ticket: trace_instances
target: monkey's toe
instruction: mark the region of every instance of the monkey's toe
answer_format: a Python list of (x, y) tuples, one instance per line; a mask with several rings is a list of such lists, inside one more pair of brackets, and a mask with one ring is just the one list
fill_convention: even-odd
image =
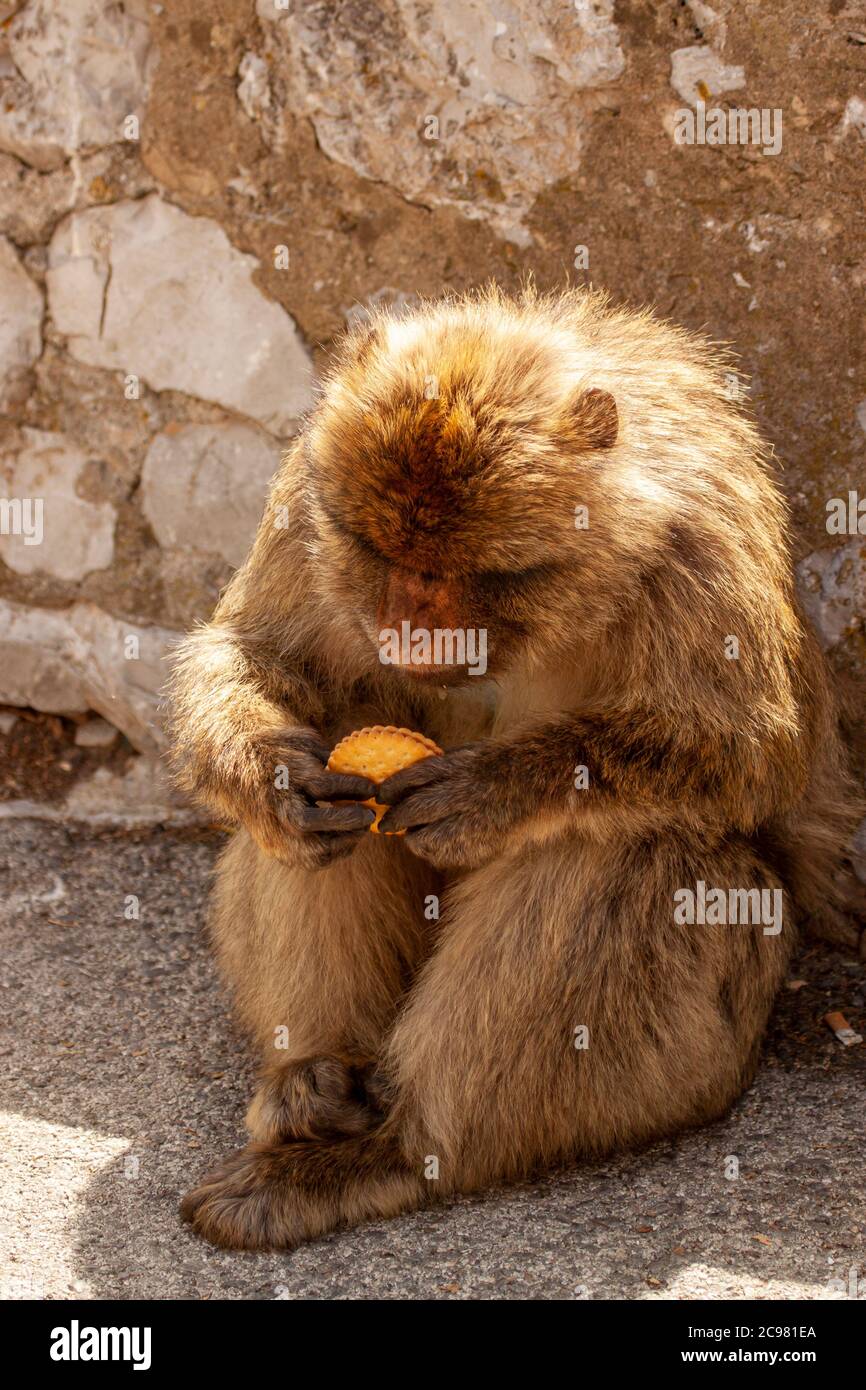
[(333, 1230), (368, 1219), (416, 1209), (430, 1200), (429, 1183), (409, 1170), (393, 1138), (380, 1130), (374, 1135), (317, 1143), (302, 1142), (279, 1145), (253, 1143), (232, 1154), (182, 1200), (181, 1215), (195, 1232), (216, 1245), (230, 1249), (265, 1250), (288, 1249)]
[(286, 1200), (293, 1194), (285, 1192), (278, 1201), (267, 1150), (254, 1144), (232, 1154), (183, 1198), (180, 1208), (181, 1216), (197, 1234), (215, 1245), (230, 1249), (263, 1250), (292, 1248), (312, 1233), (299, 1204)]
[(311, 1140), (357, 1136), (369, 1132), (381, 1121), (383, 1106), (377, 1089), (372, 1084), (369, 1091), (364, 1079), (372, 1075), (373, 1063), (361, 1067), (334, 1057), (315, 1057), (291, 1063), (274, 1069), (265, 1076), (249, 1108), (246, 1119), (247, 1127), (254, 1139), (268, 1144), (289, 1140)]

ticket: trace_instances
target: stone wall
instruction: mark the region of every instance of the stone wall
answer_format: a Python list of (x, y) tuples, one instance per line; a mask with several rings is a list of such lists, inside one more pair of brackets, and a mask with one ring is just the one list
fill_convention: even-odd
[[(98, 710), (146, 753), (160, 747), (157, 695), (173, 635), (207, 614), (253, 535), (269, 477), (311, 399), (315, 374), (336, 334), (367, 305), (497, 280), (512, 288), (530, 270), (542, 288), (589, 281), (738, 346), (744, 390), (781, 458), (802, 595), (839, 673), (856, 677), (866, 665), (866, 515), (856, 529), (866, 441), (863, 302), (866, 285), (866, 16), (847, 0), (714, 0), (616, 0), (218, 0), (205, 6), (190, 0), (35, 0), (0, 3), (0, 496), (25, 507), (0, 516), (0, 702), (62, 713)], [(747, 109), (766, 120), (723, 142), (707, 118)], [(828, 529), (828, 503), (857, 494), (844, 528)], [(683, 143), (690, 113), (704, 119), (704, 142)], [(42, 544), (25, 502), (43, 498)]]

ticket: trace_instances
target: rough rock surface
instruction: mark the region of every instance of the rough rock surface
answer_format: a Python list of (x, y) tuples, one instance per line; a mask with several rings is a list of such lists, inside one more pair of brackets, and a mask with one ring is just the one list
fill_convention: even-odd
[(134, 746), (148, 753), (164, 747), (159, 717), (159, 694), (167, 674), (165, 659), (180, 634), (156, 627), (144, 628), (118, 620), (89, 604), (77, 604), (64, 611), (32, 609), (0, 599), (0, 664), (5, 702), (51, 712), (83, 712), (94, 709), (128, 736)]
[(23, 378), (40, 355), (42, 348), (41, 327), (44, 309), (42, 293), (22, 265), (13, 247), (6, 238), (0, 236), (0, 408), (6, 408), (22, 395)]
[(165, 431), (156, 436), (145, 458), (141, 487), (141, 507), (161, 546), (167, 550), (214, 552), (235, 568), (240, 565), (247, 554), (261, 518), (268, 487), (278, 465), (280, 450), (272, 441), (243, 425), (190, 426)]
[(103, 748), (110, 747), (116, 742), (118, 735), (117, 729), (107, 721), (99, 717), (89, 719), (77, 727), (75, 738), (75, 743), (77, 747), (92, 748)]
[(814, 626), (825, 649), (830, 650), (858, 637), (862, 646), (866, 637), (864, 622), (866, 615), (866, 537), (851, 540), (806, 556), (797, 567), (799, 590), (806, 611)]
[(671, 58), (671, 86), (688, 103), (695, 104), (699, 101), (707, 102), (728, 92), (735, 91), (745, 86), (745, 73), (742, 67), (724, 64), (711, 48), (699, 45), (673, 51)]
[(113, 559), (116, 510), (110, 503), (93, 501), (78, 495), (77, 487), (87, 463), (84, 453), (62, 435), (24, 428), (24, 446), (19, 452), (9, 455), (0, 454), (0, 487), (7, 498), (28, 499), (41, 504), (40, 537), (17, 534), (0, 535), (0, 559), (20, 575), (41, 571), (67, 581), (80, 580), (93, 571), (108, 568)]
[(256, 260), (236, 251), (218, 226), (208, 219), (190, 217), (155, 195), (77, 214), (59, 226), (51, 242), (47, 277), (49, 306), (57, 330), (67, 338), (70, 352), (81, 361), (139, 377), (156, 391), (177, 390), (253, 417), (278, 434), (287, 432), (310, 401), (311, 373), (309, 358), (287, 313), (263, 297), (250, 278)]
[(569, 6), (554, 0), (515, 0), (506, 6), (448, 0), (388, 0), (367, 10), (316, 3), (286, 11), (269, 0), (258, 0), (257, 12), (280, 55), (274, 62), (274, 78), (285, 94), (286, 110), (311, 119), (322, 150), (364, 177), (389, 184), (416, 203), (456, 205), (465, 216), (486, 220), (515, 242), (529, 241), (522, 221), (541, 192), (572, 172), (580, 159), (595, 92), (621, 77), (625, 64), (611, 0), (582, 0)]
[[(9, 420), (0, 430), (0, 453), (19, 456), (29, 430), (60, 436), (87, 460), (73, 487), (76, 501), (115, 517), (111, 562), (101, 569), (57, 563), (23, 572), (0, 561), (0, 593), (32, 614), (34, 633), (42, 632), (46, 613), (87, 602), (122, 623), (179, 630), (207, 616), (245, 546), (263, 492), (266, 450), (276, 458), (311, 398), (312, 377), (343, 327), (377, 303), (400, 304), (494, 279), (512, 289), (530, 272), (542, 289), (589, 281), (738, 347), (743, 395), (778, 454), (801, 590), (832, 664), (847, 681), (866, 675), (866, 610), (858, 532), (828, 532), (827, 499), (866, 494), (862, 296), (866, 287), (864, 174), (866, 43), (851, 6), (691, 0), (507, 3), (491, 0), (386, 0), (375, 6), (219, 0), (205, 13), (197, 0), (28, 2), (0, 10), (0, 350), (0, 390)], [(676, 144), (676, 115), (697, 102), (783, 114), (782, 146), (769, 158), (757, 144)], [(219, 450), (197, 462), (181, 447), (201, 431), (248, 442), (230, 478)], [(866, 770), (866, 725), (851, 721), (858, 777)], [(223, 497), (234, 514), (217, 518)]]
[(122, 775), (105, 768), (98, 769), (91, 778), (78, 782), (59, 809), (58, 819), (64, 824), (81, 821), (93, 826), (133, 828), (158, 824), (181, 826), (194, 825), (210, 818), (196, 808), (186, 805), (173, 789), (162, 759), (143, 756), (132, 760)]
[(124, 138), (123, 122), (129, 115), (141, 116), (145, 95), (145, 66), (149, 43), (146, 3), (141, 0), (107, 4), (102, 0), (29, 0), (4, 28), (10, 69), (0, 77), (0, 147), (42, 170), (56, 169), (68, 157), (83, 149), (114, 143)]

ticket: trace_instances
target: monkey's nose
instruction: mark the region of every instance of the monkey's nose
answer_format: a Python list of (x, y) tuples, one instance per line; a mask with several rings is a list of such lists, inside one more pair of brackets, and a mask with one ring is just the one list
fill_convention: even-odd
[(391, 573), (380, 603), (378, 615), (380, 626), (400, 630), (402, 623), (407, 622), (415, 629), (433, 630), (458, 626), (459, 586), (454, 579), (433, 579), (402, 569), (394, 569)]

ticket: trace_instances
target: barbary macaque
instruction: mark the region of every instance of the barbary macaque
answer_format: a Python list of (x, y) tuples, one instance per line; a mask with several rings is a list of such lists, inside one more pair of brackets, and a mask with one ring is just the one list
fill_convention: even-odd
[[(173, 675), (174, 747), (183, 785), (237, 827), (218, 865), (212, 932), (221, 965), (264, 1064), (246, 1122), (252, 1138), (186, 1196), (181, 1211), (196, 1231), (223, 1247), (287, 1248), (323, 1233), (698, 1125), (722, 1115), (752, 1078), (768, 1016), (802, 922), (836, 903), (838, 860), (855, 820), (822, 656), (795, 607), (783, 504), (761, 436), (728, 390), (729, 359), (696, 336), (582, 290), (542, 297), (529, 288), (513, 300), (495, 288), (376, 318), (350, 333), (316, 407), (277, 474), (252, 551), (223, 594), (212, 621), (185, 640)], [(444, 750), (375, 785), (325, 768), (330, 751), (345, 734), (375, 724), (416, 730)], [(484, 671), (431, 643), (384, 645), (383, 633), (485, 633)], [(391, 808), (373, 835), (371, 795)]]

